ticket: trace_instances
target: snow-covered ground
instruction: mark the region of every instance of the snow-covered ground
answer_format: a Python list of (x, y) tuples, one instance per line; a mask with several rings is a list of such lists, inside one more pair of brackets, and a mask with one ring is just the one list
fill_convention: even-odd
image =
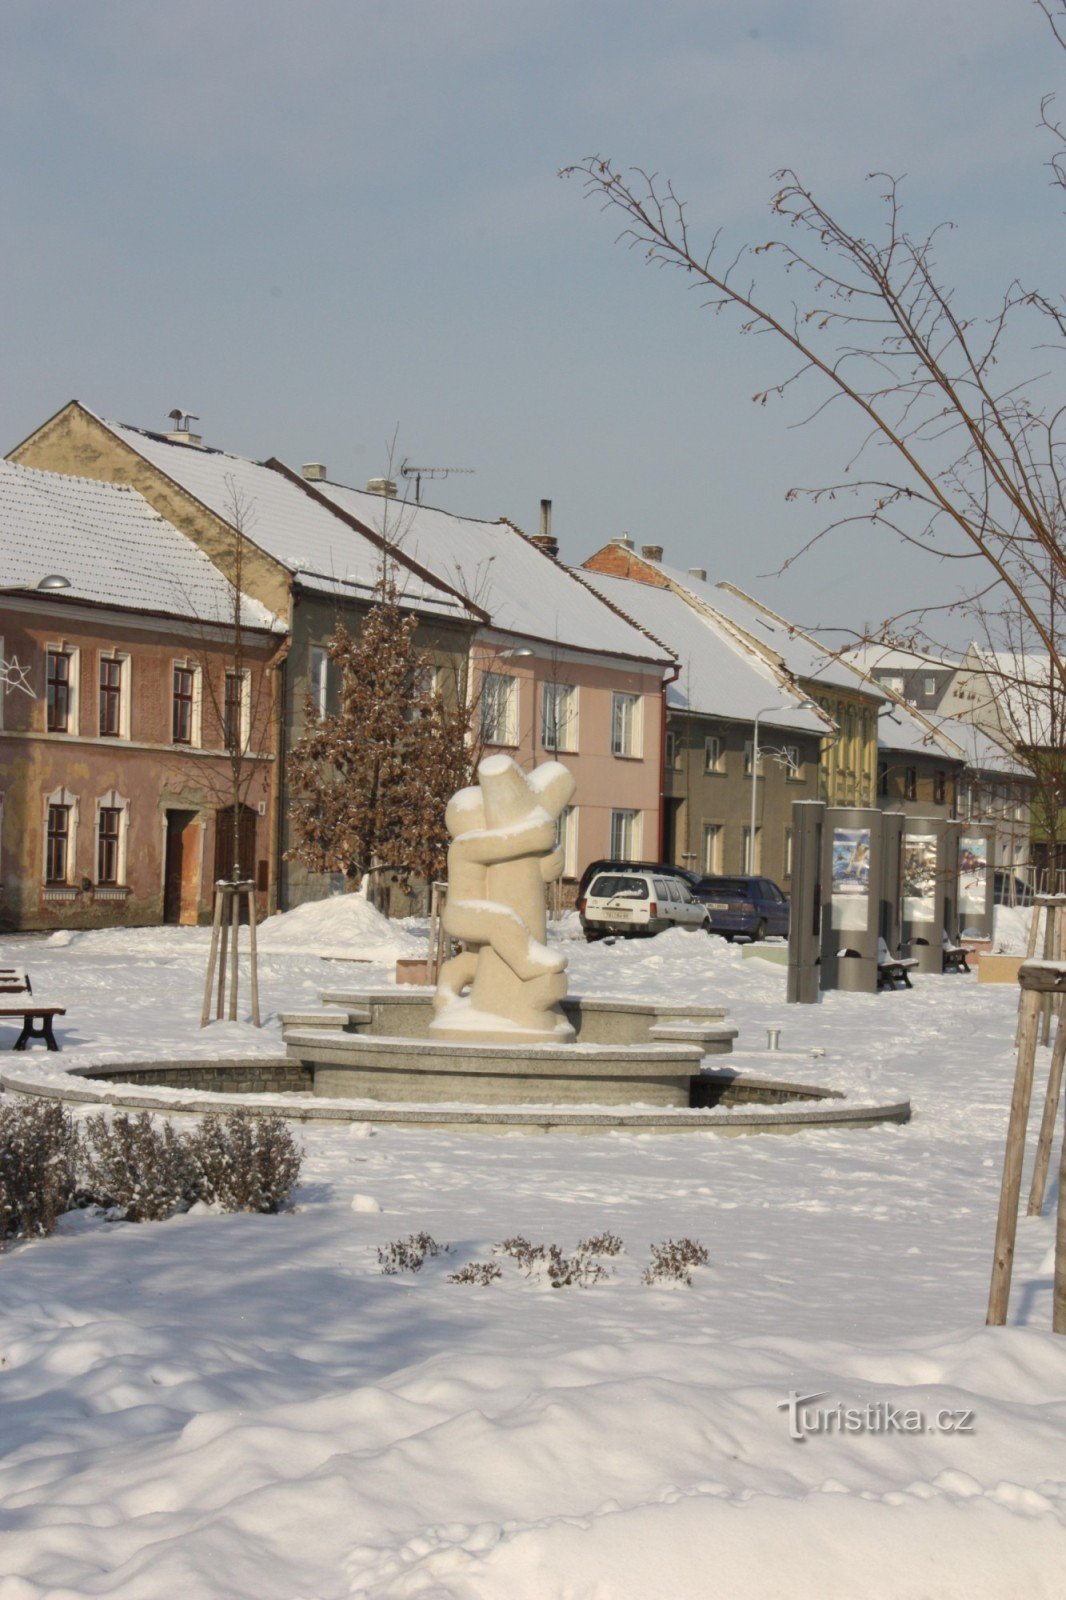
[[(1050, 1334), (1053, 1186), (1043, 1218), (1021, 1221), (1009, 1328), (983, 1328), (1012, 1064), (1014, 990), (960, 978), (916, 979), (914, 991), (785, 1007), (783, 969), (680, 931), (640, 945), (568, 945), (573, 989), (722, 1000), (741, 1029), (739, 1056), (758, 1051), (772, 1022), (789, 1052), (825, 1048), (824, 1060), (789, 1060), (797, 1075), (914, 1103), (909, 1126), (727, 1140), (710, 1135), (479, 1135), (307, 1125), (297, 1132), (308, 1153), (295, 1213), (278, 1217), (190, 1215), (155, 1225), (80, 1225), (0, 1257), (0, 1600), (335, 1600), (699, 1600), (712, 1596), (895, 1600), (1059, 1597), (1066, 1563), (1066, 1342)], [(307, 926), (292, 949), (282, 927), (264, 939), (261, 983), (268, 1026), (198, 1025), (206, 938), (201, 930), (146, 930), (4, 941), (4, 960), (30, 968), (36, 992), (67, 1004), (60, 1058), (33, 1052), (34, 1071), (105, 1059), (280, 1050), (276, 1012), (308, 1005), (318, 988), (385, 979), (384, 965), (324, 963), (316, 952), (333, 934)], [(626, 1242), (608, 1283), (554, 1291), (506, 1262), (504, 1276), (486, 1289), (449, 1283), (447, 1275), (513, 1233), (567, 1248), (608, 1228)], [(704, 1241), (712, 1258), (687, 1290), (648, 1289), (640, 1281), (652, 1242), (687, 1235)], [(818, 1408), (874, 1406), (880, 1430), (789, 1436), (789, 1392), (821, 1395)], [(422, 1229), (452, 1247), (413, 1276), (382, 1276), (376, 1247)], [(381, 955), (380, 927), (345, 930), (333, 948)], [(921, 1433), (886, 1426), (884, 1405), (925, 1418)], [(939, 1431), (937, 1413), (951, 1411), (961, 1431)], [(406, 953), (419, 927), (393, 929)]]

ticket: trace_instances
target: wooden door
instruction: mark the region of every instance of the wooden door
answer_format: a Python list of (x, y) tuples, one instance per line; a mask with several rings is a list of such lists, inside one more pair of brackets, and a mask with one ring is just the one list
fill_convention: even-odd
[(166, 816), (163, 922), (169, 924), (195, 925), (198, 919), (200, 863), (200, 824), (194, 811), (168, 810)]

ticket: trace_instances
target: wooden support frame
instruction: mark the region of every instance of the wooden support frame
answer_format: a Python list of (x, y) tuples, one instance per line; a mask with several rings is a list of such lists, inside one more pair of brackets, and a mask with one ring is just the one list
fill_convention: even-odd
[[(1066, 962), (1025, 962), (1019, 970), (1020, 999), (1016, 1067), (1004, 1161), (987, 1316), (986, 1321), (989, 1326), (1004, 1326), (1007, 1318), (1017, 1227), (1021, 1181), (1037, 1046), (1045, 999), (1066, 996)], [(1055, 1279), (1055, 1317), (1062, 1321), (1062, 1328), (1055, 1324), (1055, 1331), (1066, 1332), (1066, 1204), (1060, 1191)]]
[(218, 880), (216, 884), (210, 950), (203, 997), (201, 1027), (206, 1027), (211, 1020), (212, 996), (215, 992), (215, 1020), (237, 1020), (239, 980), (239, 933), (242, 904), (247, 906), (249, 934), (251, 1021), (255, 1027), (261, 1026), (258, 979), (255, 886), (253, 880)]

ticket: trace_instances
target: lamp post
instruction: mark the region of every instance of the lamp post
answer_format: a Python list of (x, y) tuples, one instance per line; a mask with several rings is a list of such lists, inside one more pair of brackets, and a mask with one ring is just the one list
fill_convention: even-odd
[(755, 869), (755, 840), (757, 809), (757, 789), (759, 750), (759, 723), (761, 718), (774, 712), (800, 709), (793, 703), (781, 703), (762, 708), (755, 713), (753, 725), (752, 778), (751, 809), (747, 861), (747, 874), (754, 875)]

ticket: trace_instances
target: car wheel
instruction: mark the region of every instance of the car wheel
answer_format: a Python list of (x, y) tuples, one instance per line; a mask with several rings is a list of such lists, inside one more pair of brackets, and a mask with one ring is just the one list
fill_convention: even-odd
[(704, 933), (711, 936), (713, 929), (711, 920), (708, 916), (704, 920), (701, 926)]
[(765, 919), (760, 919), (752, 935), (753, 941), (758, 942), (764, 940), (766, 936), (767, 924)]

